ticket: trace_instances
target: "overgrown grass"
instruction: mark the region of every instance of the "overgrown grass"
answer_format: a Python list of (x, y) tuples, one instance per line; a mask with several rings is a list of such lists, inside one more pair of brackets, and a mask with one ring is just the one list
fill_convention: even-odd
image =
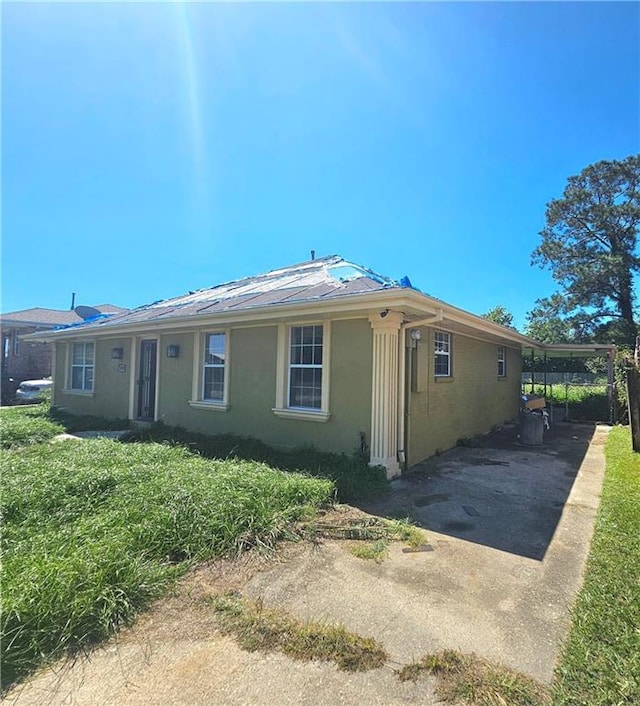
[(632, 453), (629, 429), (613, 428), (610, 433), (606, 448), (606, 472), (600, 507), (586, 570), (585, 580), (573, 610), (573, 625), (556, 671), (552, 702), (557, 705), (620, 706), (640, 703), (640, 455)]
[(1, 408), (0, 413), (0, 444), (3, 449), (42, 443), (65, 431), (62, 424), (52, 419), (50, 415), (50, 407), (48, 403)]
[(496, 664), (472, 654), (468, 655), (451, 650), (445, 650), (438, 653), (429, 655), (402, 668), (398, 673), (400, 681), (416, 681), (424, 674), (436, 676), (436, 692), (439, 698), (446, 703), (469, 704), (476, 706), (543, 706), (549, 703), (549, 696), (545, 687), (527, 676), (501, 665)]
[(162, 592), (168, 582), (183, 572), (192, 560), (240, 552), (251, 547), (268, 547), (291, 534), (293, 525), (330, 500), (334, 491), (331, 481), (275, 470), (259, 463), (235, 460), (213, 461), (197, 457), (181, 448), (157, 444), (122, 444), (104, 439), (54, 444), (42, 444), (2, 451), (3, 580), (2, 593), (2, 683), (6, 686), (37, 666), (41, 661), (61, 654), (66, 648), (78, 649), (104, 638)]
[(264, 608), (261, 601), (254, 602), (243, 598), (237, 594), (228, 594), (210, 599), (213, 607), (220, 616), (220, 623), (224, 632), (234, 635), (242, 647), (249, 651), (277, 651), (297, 660), (313, 660), (332, 661), (341, 669), (347, 671), (366, 671), (383, 666), (388, 657), (383, 647), (373, 638), (360, 636), (349, 632), (341, 625), (332, 625), (316, 621), (300, 621), (284, 611)]
[[(609, 419), (609, 405), (607, 389), (607, 385), (570, 385), (566, 389), (564, 385), (559, 385), (548, 386), (546, 397), (549, 404), (564, 406), (568, 402), (570, 419), (578, 421), (604, 421)], [(535, 393), (544, 396), (544, 386), (536, 386)], [(530, 386), (525, 386), (528, 394)]]
[(313, 447), (305, 446), (289, 450), (275, 448), (257, 439), (229, 434), (208, 435), (193, 433), (181, 428), (157, 424), (150, 429), (137, 432), (130, 438), (134, 441), (149, 441), (179, 445), (208, 458), (235, 458), (256, 460), (284, 470), (297, 471), (330, 479), (335, 483), (340, 501), (345, 502), (352, 502), (380, 496), (387, 492), (389, 487), (384, 467), (370, 467), (365, 459), (355, 454), (351, 456), (335, 453), (323, 452)]

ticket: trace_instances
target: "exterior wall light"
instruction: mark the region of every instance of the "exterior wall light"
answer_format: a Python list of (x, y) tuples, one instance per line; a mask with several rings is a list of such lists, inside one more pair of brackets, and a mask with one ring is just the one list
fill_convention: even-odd
[(122, 347), (115, 347), (111, 349), (111, 358), (114, 359), (119, 360), (123, 359), (123, 354), (124, 352)]
[(180, 346), (175, 344), (171, 344), (173, 345), (168, 345), (166, 349), (166, 356), (169, 358), (178, 358), (179, 356)]
[(411, 332), (411, 337), (412, 341), (419, 341), (421, 338), (421, 331), (418, 329), (412, 329)]

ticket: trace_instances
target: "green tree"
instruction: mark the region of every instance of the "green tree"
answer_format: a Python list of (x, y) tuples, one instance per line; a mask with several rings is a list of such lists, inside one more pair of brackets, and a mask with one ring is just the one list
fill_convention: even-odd
[(538, 341), (549, 343), (575, 343), (588, 342), (591, 338), (590, 334), (585, 332), (578, 317), (566, 316), (566, 299), (561, 295), (557, 293), (550, 297), (537, 300), (534, 308), (527, 314), (524, 329), (524, 334)]
[(561, 288), (556, 300), (539, 300), (536, 308), (530, 313), (528, 326), (535, 331), (552, 312), (558, 321), (548, 321), (550, 331), (562, 321), (569, 327), (563, 332), (574, 341), (593, 339), (598, 335), (615, 335), (618, 342), (634, 345), (637, 329), (634, 312), (633, 276), (640, 270), (640, 260), (637, 254), (637, 237), (640, 226), (640, 154), (619, 161), (602, 161), (587, 167), (579, 174), (569, 178), (562, 198), (552, 200), (546, 207), (546, 226), (541, 232), (542, 242), (533, 252), (532, 263), (551, 270), (554, 278)]
[(482, 317), (493, 322), (509, 328), (516, 329), (513, 325), (513, 316), (506, 308), (501, 305), (496, 305), (494, 308), (482, 315)]

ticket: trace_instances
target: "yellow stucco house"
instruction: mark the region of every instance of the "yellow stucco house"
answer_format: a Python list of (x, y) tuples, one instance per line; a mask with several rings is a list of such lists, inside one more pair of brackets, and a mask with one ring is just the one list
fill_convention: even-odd
[(523, 335), (416, 291), (406, 279), (399, 283), (333, 255), (219, 285), (45, 334), (53, 345), (54, 404), (73, 414), (163, 422), (210, 434), (228, 432), (256, 437), (274, 445), (291, 446), (310, 444), (324, 450), (350, 453), (357, 449), (368, 451), (371, 463), (384, 465), (390, 478), (430, 455), (454, 445), (459, 438), (481, 433), (518, 416), (522, 350), (537, 345)]

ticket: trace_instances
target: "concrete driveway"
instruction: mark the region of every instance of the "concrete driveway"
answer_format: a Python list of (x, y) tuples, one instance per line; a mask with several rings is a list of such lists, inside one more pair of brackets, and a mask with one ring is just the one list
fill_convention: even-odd
[[(387, 516), (410, 515), (427, 530), (424, 551), (408, 551), (401, 543), (391, 545), (388, 558), (380, 564), (355, 558), (344, 541), (297, 545), (270, 562), (220, 563), (198, 569), (174, 595), (159, 603), (132, 627), (85, 659), (54, 665), (6, 696), (7, 703), (22, 704), (291, 704), (436, 704), (432, 682), (400, 683), (392, 670), (418, 657), (445, 647), (474, 652), (548, 682), (569, 623), (569, 608), (581, 582), (604, 472), (603, 445), (609, 428), (559, 424), (541, 448), (518, 447), (513, 429), (485, 438), (480, 448), (458, 448), (425, 463), (392, 484), (392, 493), (384, 502), (368, 505), (366, 511)], [(270, 606), (280, 606), (301, 618), (343, 623), (349, 630), (378, 639), (391, 656), (386, 668), (363, 674), (339, 673), (333, 665), (295, 662), (280, 655), (247, 654), (217, 631), (215, 619), (201, 597), (234, 587)]]

